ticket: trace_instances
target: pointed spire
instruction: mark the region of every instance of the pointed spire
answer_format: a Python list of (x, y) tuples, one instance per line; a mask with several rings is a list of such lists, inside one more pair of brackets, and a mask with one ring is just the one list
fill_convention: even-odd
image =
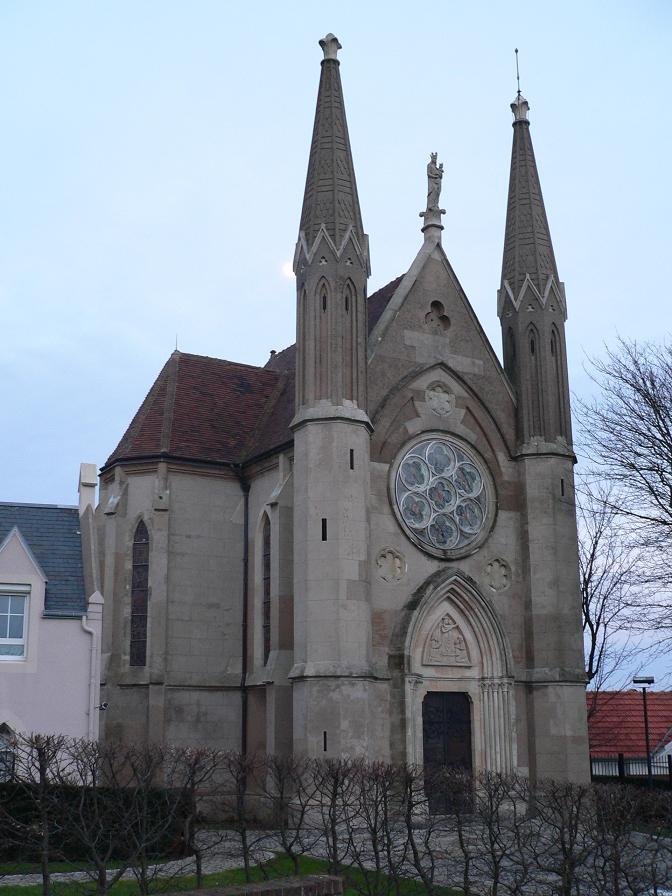
[(309, 253), (322, 226), (339, 251), (351, 227), (362, 252), (366, 254), (366, 238), (363, 228), (347, 125), (337, 54), (342, 45), (332, 33), (319, 41), (324, 53), (321, 72), (300, 227), (300, 240), (304, 245), (306, 253)]
[(559, 280), (550, 233), (531, 138), (528, 118), (529, 104), (519, 91), (511, 107), (514, 117), (513, 126), (514, 130), (502, 270), (502, 286), (516, 303), (527, 277), (543, 297), (551, 277), (558, 284)]

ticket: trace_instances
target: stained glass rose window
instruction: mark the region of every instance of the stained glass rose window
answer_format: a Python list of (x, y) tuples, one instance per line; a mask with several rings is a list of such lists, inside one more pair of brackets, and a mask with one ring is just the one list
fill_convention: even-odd
[(441, 556), (454, 554), (468, 548), (481, 538), (491, 515), (489, 479), (480, 462), (469, 452), (457, 443), (442, 437), (421, 440), (405, 453), (396, 467), (392, 484), (398, 517), (410, 536), (423, 547)]

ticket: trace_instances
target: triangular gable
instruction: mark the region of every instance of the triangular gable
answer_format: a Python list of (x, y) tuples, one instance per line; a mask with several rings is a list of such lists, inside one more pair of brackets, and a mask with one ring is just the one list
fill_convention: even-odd
[(21, 533), (18, 527), (14, 526), (7, 535), (0, 546), (0, 556), (14, 538), (17, 540), (22, 551), (28, 560), (33, 566), (38, 576), (46, 583), (48, 579), (44, 571), (36, 558), (29, 545)]
[(403, 307), (409, 294), (427, 263), (432, 258), (441, 260), (449, 277), (454, 283), (457, 293), (461, 298), (475, 328), (480, 335), (485, 349), (511, 398), (515, 402), (515, 393), (488, 338), (479, 321), (443, 249), (441, 243), (430, 238), (424, 242), (408, 271), (402, 278), (393, 295), (369, 335), (368, 346), (368, 357), (371, 362), (390, 327)]
[(402, 278), (371, 332), (369, 343), (369, 412), (374, 423), (393, 392), (405, 381), (439, 365), (452, 372), (485, 409), (511, 451), (515, 443), (515, 392), (501, 365), (438, 240), (427, 238), (409, 269)]

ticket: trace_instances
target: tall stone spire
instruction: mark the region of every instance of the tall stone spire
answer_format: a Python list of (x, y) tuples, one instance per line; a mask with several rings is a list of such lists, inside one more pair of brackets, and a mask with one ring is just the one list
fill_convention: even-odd
[(337, 53), (342, 45), (331, 32), (319, 42), (324, 54), (320, 79), (301, 218), (299, 239), (295, 261), (295, 272), (302, 244), (306, 257), (311, 260), (318, 235), (323, 228), (339, 254), (351, 230), (368, 271), (368, 239), (364, 233), (347, 125)]
[(332, 33), (319, 41), (323, 52), (315, 118), (300, 225), (294, 260), (297, 290), (297, 414), (319, 402), (327, 402), (336, 407), (357, 407), (363, 415), (366, 410), (366, 284), (369, 273), (368, 240), (363, 228), (346, 119), (337, 53), (342, 46)]
[(511, 107), (513, 114), (513, 141), (501, 281), (498, 297), (498, 312), (502, 328), (504, 367), (518, 393), (518, 436), (520, 445), (529, 445), (540, 440), (548, 444), (561, 440), (565, 451), (571, 443), (571, 430), (564, 325), (567, 316), (564, 285), (559, 278), (530, 133), (528, 102), (519, 91)]
[(559, 282), (552, 243), (533, 148), (528, 117), (529, 103), (519, 92), (511, 107), (514, 117), (514, 130), (502, 270), (502, 288), (508, 292), (515, 304), (518, 299), (527, 277), (542, 296), (551, 278)]

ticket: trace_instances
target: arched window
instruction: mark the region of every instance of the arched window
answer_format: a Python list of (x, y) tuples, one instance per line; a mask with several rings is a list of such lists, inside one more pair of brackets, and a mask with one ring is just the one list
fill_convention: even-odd
[(540, 344), (535, 326), (529, 325), (527, 333), (529, 352), (527, 395), (528, 408), (527, 419), (528, 428), (527, 437), (543, 435), (543, 424), (544, 414), (542, 394), (542, 382), (541, 361), (538, 349)]
[(136, 527), (133, 544), (131, 598), (130, 664), (132, 666), (146, 666), (147, 644), (148, 588), (149, 554), (149, 535), (145, 523), (141, 520)]
[(271, 640), (271, 531), (269, 518), (265, 515), (263, 524), (262, 535), (262, 625), (263, 647), (263, 665), (267, 664), (270, 652)]

